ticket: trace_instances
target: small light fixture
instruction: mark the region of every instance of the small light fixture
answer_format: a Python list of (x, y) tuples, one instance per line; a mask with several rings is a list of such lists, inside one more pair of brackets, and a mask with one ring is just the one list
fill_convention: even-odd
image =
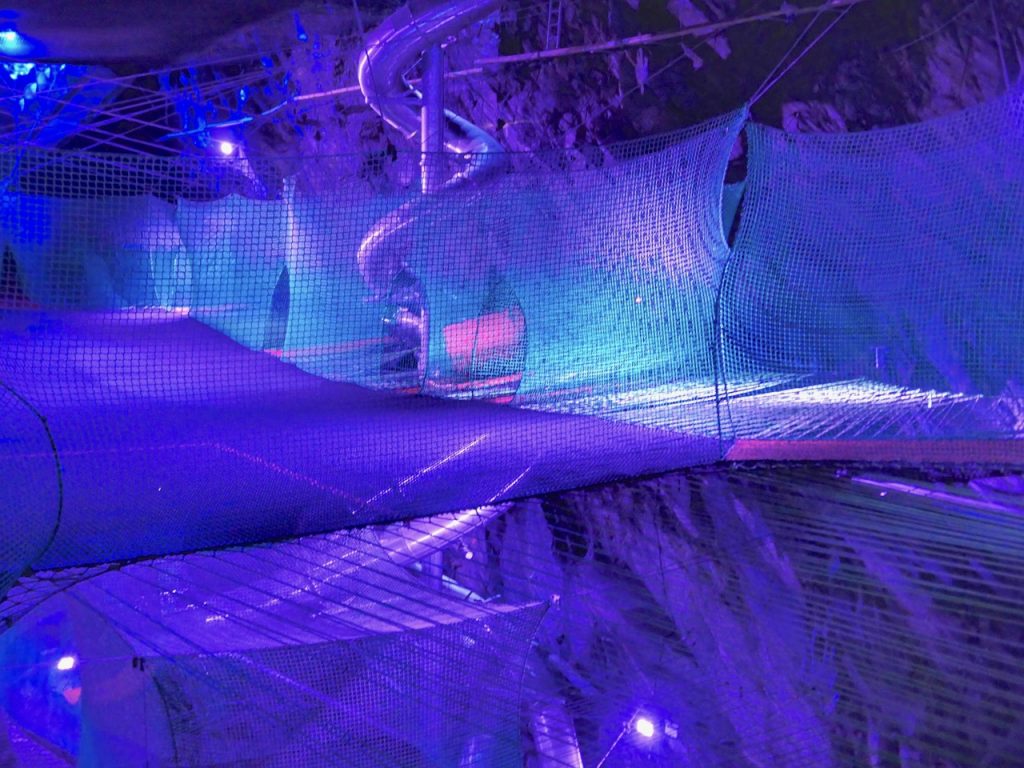
[(64, 672), (74, 669), (77, 664), (77, 658), (72, 655), (65, 655), (60, 657), (56, 663), (56, 670)]
[(644, 716), (637, 716), (634, 721), (634, 730), (641, 736), (648, 739), (653, 738), (655, 731), (655, 726), (652, 720)]
[(221, 154), (225, 156), (229, 156), (233, 154), (235, 150), (235, 145), (231, 142), (226, 140), (222, 140), (218, 142), (218, 149)]

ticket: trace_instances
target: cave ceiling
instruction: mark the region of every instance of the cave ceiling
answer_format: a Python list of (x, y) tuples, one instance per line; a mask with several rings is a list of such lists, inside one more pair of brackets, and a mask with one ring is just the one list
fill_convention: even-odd
[[(750, 109), (755, 120), (799, 131), (848, 131), (904, 124), (955, 111), (995, 96), (1019, 77), (1024, 40), (1024, 5), (1016, 0), (862, 0), (826, 32), (843, 10), (806, 0), (549, 0), (506, 2), (500, 12), (448, 44), (448, 105), (496, 136), (510, 149), (563, 148), (646, 136), (686, 126), (747, 104), (781, 61), (793, 64)], [(88, 65), (88, 75), (67, 87), (73, 97), (90, 96), (103, 109), (103, 135), (80, 136), (101, 121), (73, 114), (54, 127), (38, 109), (31, 119), (50, 125), (51, 144), (70, 147), (110, 144), (110, 148), (140, 150), (169, 145), (166, 136), (196, 137), (209, 127), (245, 121), (245, 139), (258, 152), (284, 154), (330, 153), (400, 143), (365, 105), (355, 86), (355, 62), (362, 44), (360, 29), (371, 29), (399, 4), (393, 0), (336, 3), (308, 0), (217, 0), (185, 5), (152, 0), (104, 0), (88, 3), (17, 0), (1, 13), (10, 25), (44, 45), (33, 60)], [(555, 56), (539, 63), (510, 60), (523, 53), (590, 47), (647, 33), (669, 37), (651, 45), (625, 45), (609, 51)], [(140, 91), (165, 92), (167, 103), (136, 115)], [(683, 29), (708, 23), (727, 26), (711, 34), (671, 36)], [(768, 20), (732, 25), (734, 21), (765, 14)], [(14, 113), (1, 117), (12, 126), (24, 117)], [(97, 84), (105, 78), (116, 84), (103, 90)], [(821, 35), (821, 39), (805, 53), (804, 46)], [(118, 136), (130, 127), (132, 140)]]

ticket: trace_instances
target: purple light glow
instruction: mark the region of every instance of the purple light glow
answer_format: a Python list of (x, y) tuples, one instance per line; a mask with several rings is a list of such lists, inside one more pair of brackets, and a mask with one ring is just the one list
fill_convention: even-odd
[(223, 140), (218, 143), (218, 149), (221, 154), (225, 156), (229, 156), (233, 154), (235, 150), (235, 145), (229, 141)]

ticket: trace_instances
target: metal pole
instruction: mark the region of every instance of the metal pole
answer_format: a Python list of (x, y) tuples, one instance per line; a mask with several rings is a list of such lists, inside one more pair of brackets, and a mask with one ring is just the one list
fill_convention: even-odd
[(440, 45), (434, 45), (424, 53), (425, 68), (422, 80), (423, 104), (421, 111), (421, 189), (424, 194), (432, 193), (439, 189), (445, 181), (444, 144), (444, 51)]

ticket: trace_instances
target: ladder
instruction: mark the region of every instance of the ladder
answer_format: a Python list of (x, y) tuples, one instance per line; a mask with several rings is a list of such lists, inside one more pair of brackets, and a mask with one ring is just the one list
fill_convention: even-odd
[(545, 43), (545, 50), (550, 50), (559, 47), (560, 41), (562, 18), (562, 0), (548, 0), (547, 25)]

